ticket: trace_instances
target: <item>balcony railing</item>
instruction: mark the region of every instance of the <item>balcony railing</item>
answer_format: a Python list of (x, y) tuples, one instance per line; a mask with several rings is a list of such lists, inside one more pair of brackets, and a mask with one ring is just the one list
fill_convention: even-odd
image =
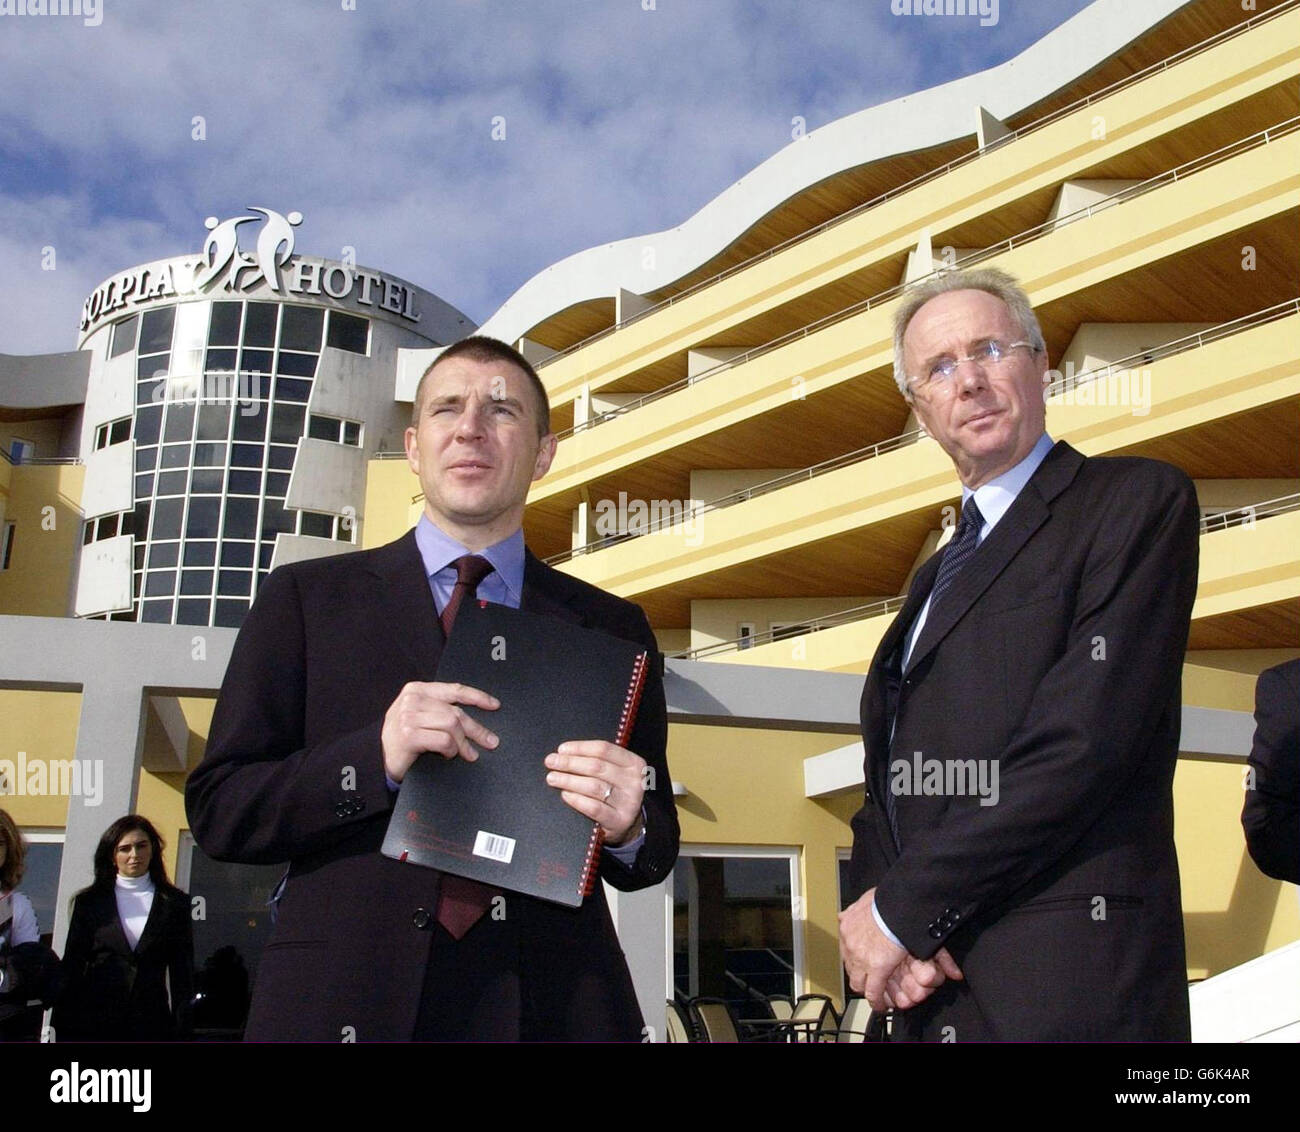
[[(907, 601), (904, 595), (853, 607), (818, 618), (808, 620), (805, 633), (790, 634), (786, 628), (667, 654), (671, 658), (693, 660), (738, 651), (777, 640), (790, 639), (823, 629), (851, 623), (895, 612)], [(1259, 520), (1300, 509), (1300, 493), (1294, 493), (1243, 507), (1231, 509), (1205, 516), (1200, 521), (1200, 533), (1204, 534), (1237, 526), (1250, 526)]]
[[(745, 489), (694, 506), (668, 519), (647, 520), (644, 530), (621, 532), (548, 557), (545, 561), (551, 566), (637, 537), (668, 530), (692, 521), (705, 513), (734, 505), (915, 443), (925, 434), (918, 429), (890, 438), (800, 470), (782, 475)], [(1300, 297), (1258, 311), (1132, 354), (1099, 368), (1056, 379), (1048, 388), (1050, 396), (1097, 381), (1105, 381), (1116, 373), (1128, 371), (1155, 361), (1188, 351), (1276, 320), (1300, 313)]]
[(899, 284), (746, 351), (697, 374), (680, 379), (560, 432), (556, 436), (563, 439), (617, 418), (673, 393), (746, 363), (758, 357), (891, 301), (924, 280), (957, 268), (969, 268), (1023, 246), (1070, 224), (1090, 218), (1097, 213), (1204, 170), (1245, 152), (1264, 146), (1300, 129), (1300, 116), (1296, 116), (1135, 184), (1066, 215), (1045, 221), (992, 245), (977, 250), (959, 260), (908, 283)]
[(974, 149), (796, 235), (677, 293), (551, 355), (538, 366), (539, 370), (634, 323), (770, 258), (798, 244), (975, 160), (984, 154), (1009, 144), (1183, 61), (1240, 35), (1295, 8), (1300, 0), (1288, 1), (1215, 34), (1143, 69), (1120, 79), (1104, 88), (1045, 115), (991, 142), (982, 149)]

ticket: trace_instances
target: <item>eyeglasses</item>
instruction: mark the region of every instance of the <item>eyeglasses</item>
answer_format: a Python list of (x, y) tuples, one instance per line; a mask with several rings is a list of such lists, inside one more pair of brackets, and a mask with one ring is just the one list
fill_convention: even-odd
[(996, 339), (989, 339), (976, 346), (969, 355), (962, 357), (943, 357), (932, 363), (928, 372), (924, 375), (907, 379), (907, 388), (914, 394), (922, 390), (930, 394), (950, 391), (954, 386), (954, 379), (962, 363), (974, 362), (982, 368), (998, 368), (1010, 359), (1013, 351), (1019, 348), (1024, 348), (1037, 353), (1038, 347), (1027, 341), (1006, 343)]

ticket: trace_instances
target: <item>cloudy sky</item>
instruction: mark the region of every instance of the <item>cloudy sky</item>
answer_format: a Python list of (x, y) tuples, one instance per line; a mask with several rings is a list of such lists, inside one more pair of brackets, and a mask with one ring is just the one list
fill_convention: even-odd
[[(73, 349), (81, 301), (102, 278), (131, 265), (201, 249), (206, 215), (231, 216), (251, 205), (304, 213), (296, 250), (336, 258), (350, 245), (359, 263), (384, 269), (432, 290), (480, 323), (534, 273), (583, 248), (674, 226), (791, 140), (791, 120), (801, 115), (809, 131), (854, 111), (1003, 62), (1088, 5), (1088, 0), (999, 0), (997, 24), (985, 27), (970, 17), (896, 17), (888, 0), (102, 0), (98, 27), (71, 16), (0, 16), (0, 352), (19, 354)], [(493, 138), (493, 119), (504, 119), (504, 138)]]

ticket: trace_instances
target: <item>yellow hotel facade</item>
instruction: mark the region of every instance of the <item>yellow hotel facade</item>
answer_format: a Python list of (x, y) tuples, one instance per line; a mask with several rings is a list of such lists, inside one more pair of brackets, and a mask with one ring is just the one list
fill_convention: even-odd
[[(1174, 796), (1190, 980), (1208, 979), (1298, 945), (1297, 890), (1260, 874), (1246, 852), (1239, 821), (1256, 674), (1300, 652), (1300, 3), (1099, 0), (1008, 64), (850, 116), (795, 140), (676, 229), (575, 254), (528, 281), (479, 330), (518, 344), (547, 384), (560, 443), (551, 473), (533, 488), (524, 525), (530, 549), (562, 569), (644, 606), (667, 658), (671, 764), (684, 854), (668, 886), (616, 899), (615, 914), (649, 1022), (662, 1021), (666, 996), (824, 993), (844, 1001), (835, 924), (863, 775), (857, 712), (863, 674), (917, 567), (937, 548), (961, 492), (946, 454), (918, 429), (892, 379), (891, 317), (905, 285), (950, 265), (997, 265), (1021, 279), (1038, 313), (1058, 378), (1048, 394), (1047, 431), (1089, 455), (1134, 454), (1172, 461), (1195, 480), (1202, 516), (1200, 577), (1183, 677), (1184, 721)], [(238, 622), (266, 572), (285, 561), (383, 544), (405, 533), (419, 515), (418, 483), (397, 453), (416, 380), (440, 347), (474, 328), (443, 300), (380, 271), (293, 255), (266, 264), (231, 241), (241, 219), (210, 223), (204, 252), (127, 270), (88, 298), (75, 352), (0, 360), (0, 748), (3, 800), (34, 846), (28, 891), (57, 947), (100, 830), (130, 809), (149, 815), (167, 840), (167, 868), (196, 897), (196, 966), (237, 957), (251, 976), (268, 929), (265, 900), (279, 872), (209, 862), (189, 838), (181, 792), (202, 753), (215, 695)], [(261, 210), (264, 225), (296, 226), (303, 218)]]

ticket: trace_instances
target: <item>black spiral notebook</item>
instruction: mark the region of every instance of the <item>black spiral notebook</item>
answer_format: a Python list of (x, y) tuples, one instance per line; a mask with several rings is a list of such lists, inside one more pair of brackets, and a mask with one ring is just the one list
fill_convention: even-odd
[(500, 743), (471, 762), (430, 752), (417, 759), (404, 778), (382, 848), (384, 855), (571, 906), (579, 906), (596, 881), (601, 845), (599, 826), (564, 803), (557, 788), (547, 785), (544, 758), (566, 740), (603, 739), (626, 747), (644, 684), (648, 654), (633, 643), (560, 620), (475, 600), (461, 606), (438, 666), (437, 681), (469, 685), (494, 695), (502, 705), (495, 711), (461, 708), (497, 734)]

